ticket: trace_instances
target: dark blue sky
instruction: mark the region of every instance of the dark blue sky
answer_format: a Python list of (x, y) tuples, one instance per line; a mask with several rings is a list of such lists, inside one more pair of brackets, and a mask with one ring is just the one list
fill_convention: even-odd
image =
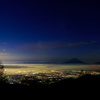
[(36, 61), (43, 62), (50, 61), (55, 62), (59, 62), (66, 61), (74, 57), (86, 62), (90, 62), (93, 63), (97, 61), (100, 61), (100, 1), (98, 0), (1, 0), (0, 3), (0, 55), (0, 59), (4, 62), (8, 63), (12, 63), (29, 61), (38, 62)]

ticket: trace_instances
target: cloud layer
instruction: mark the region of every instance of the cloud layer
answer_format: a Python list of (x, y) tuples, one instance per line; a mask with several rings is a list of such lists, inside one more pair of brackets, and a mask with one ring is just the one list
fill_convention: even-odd
[(33, 44), (28, 44), (21, 46), (20, 45), (20, 49), (25, 50), (38, 50), (49, 49), (58, 48), (62, 48), (73, 47), (86, 45), (92, 43), (96, 43), (96, 41), (91, 41), (90, 43), (86, 42), (70, 43), (44, 43), (40, 42)]
[(9, 55), (9, 53), (0, 53), (0, 57), (1, 56)]
[(6, 45), (9, 44), (5, 42), (1, 43)]

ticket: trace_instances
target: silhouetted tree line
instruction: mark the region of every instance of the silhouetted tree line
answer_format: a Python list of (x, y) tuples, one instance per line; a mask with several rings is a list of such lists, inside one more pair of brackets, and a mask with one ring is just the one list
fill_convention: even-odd
[[(27, 84), (31, 87), (35, 87), (33, 88), (42, 87), (47, 87), (50, 88), (48, 87), (52, 88), (50, 87), (57, 88), (62, 88), (60, 89), (64, 88), (68, 89), (69, 88), (73, 88), (74, 89), (79, 88), (79, 87), (84, 89), (84, 85), (86, 87), (90, 87), (92, 84), (92, 89), (94, 87), (98, 87), (100, 84), (100, 75), (97, 75), (93, 76), (95, 75), (85, 74), (87, 75), (83, 75), (77, 79), (72, 78), (66, 79), (59, 81), (55, 81), (54, 83), (50, 83), (49, 85), (50, 80), (46, 80), (45, 83), (39, 83), (39, 82), (38, 78), (37, 80), (24, 80), (21, 82)], [(46, 83), (48, 84), (45, 84)]]
[(6, 80), (7, 81), (4, 75), (3, 76), (4, 72), (4, 67), (1, 62), (0, 60), (0, 84), (6, 84)]

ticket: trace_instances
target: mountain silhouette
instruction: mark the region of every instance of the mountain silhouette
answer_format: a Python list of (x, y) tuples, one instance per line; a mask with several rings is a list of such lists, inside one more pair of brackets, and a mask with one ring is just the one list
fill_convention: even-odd
[(100, 62), (96, 62), (95, 64), (99, 64), (100, 66)]
[(78, 58), (74, 58), (70, 60), (63, 63), (70, 64), (86, 64), (86, 63), (77, 59)]
[(23, 62), (23, 64), (56, 64), (58, 62)]

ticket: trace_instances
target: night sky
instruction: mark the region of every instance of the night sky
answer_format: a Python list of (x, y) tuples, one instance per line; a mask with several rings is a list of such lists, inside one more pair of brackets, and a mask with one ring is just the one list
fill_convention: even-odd
[(67, 61), (73, 58), (77, 58), (85, 62), (91, 63), (98, 62), (100, 61), (100, 0), (0, 0), (0, 59), (1, 59), (3, 63), (8, 63), (29, 62), (60, 62)]

